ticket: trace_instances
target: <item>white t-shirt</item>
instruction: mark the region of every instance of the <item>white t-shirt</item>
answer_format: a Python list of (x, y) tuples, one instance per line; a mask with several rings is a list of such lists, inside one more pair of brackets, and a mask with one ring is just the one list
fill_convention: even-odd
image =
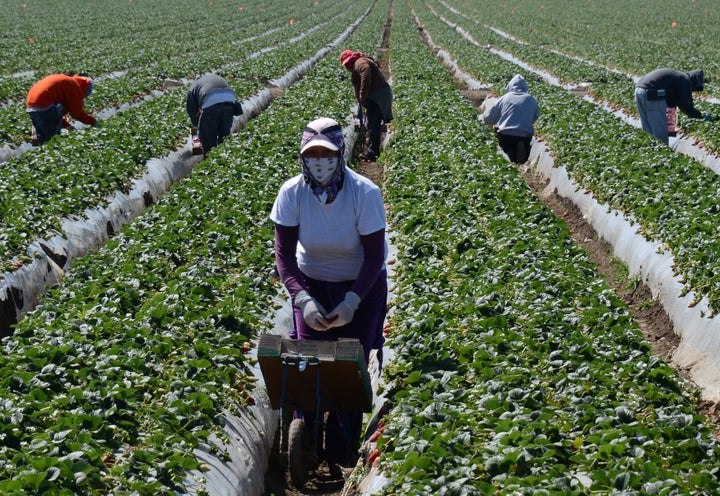
[[(284, 183), (277, 196), (270, 215), (272, 221), (286, 227), (299, 226), (299, 241), (297, 251), (298, 266), (305, 275), (314, 279), (333, 282), (356, 280), (364, 258), (360, 237), (386, 228), (386, 216), (381, 191), (372, 181), (346, 167), (343, 187), (331, 204), (322, 204), (299, 174)], [(385, 257), (388, 251), (386, 242)]]

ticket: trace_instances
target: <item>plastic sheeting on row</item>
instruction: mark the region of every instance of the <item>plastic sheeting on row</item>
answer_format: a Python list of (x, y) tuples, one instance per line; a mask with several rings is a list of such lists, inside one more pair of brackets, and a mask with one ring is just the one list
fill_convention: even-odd
[(639, 226), (626, 218), (621, 212), (609, 209), (607, 205), (599, 203), (569, 177), (565, 168), (561, 166), (556, 167), (552, 156), (542, 143), (535, 142), (531, 150), (530, 161), (542, 175), (550, 181), (546, 189), (569, 199), (579, 208), (585, 219), (601, 237), (613, 245), (615, 255), (627, 265), (631, 274), (639, 274), (650, 289), (654, 298), (660, 301), (673, 323), (675, 332), (681, 339), (679, 347), (675, 352), (672, 360), (676, 365), (689, 371), (693, 380), (700, 388), (705, 399), (715, 402), (720, 401), (720, 319), (708, 318), (708, 301), (704, 297), (696, 306), (688, 306), (697, 297), (693, 292), (683, 295), (683, 285), (678, 277), (673, 274), (673, 258), (668, 252), (664, 251), (659, 243), (648, 240), (637, 232)]
[[(41, 293), (48, 287), (57, 284), (75, 260), (104, 245), (111, 236), (121, 231), (123, 225), (127, 224), (169, 190), (172, 185), (187, 176), (194, 166), (200, 161), (201, 157), (193, 156), (189, 137), (184, 146), (172, 152), (163, 158), (153, 158), (148, 161), (146, 174), (135, 180), (128, 194), (118, 191), (108, 198), (104, 207), (86, 210), (83, 215), (73, 215), (62, 219), (61, 232), (45, 240), (37, 240), (31, 243), (26, 252), (34, 261), (12, 272), (6, 272), (0, 284), (0, 337), (12, 334), (11, 326), (19, 321), (24, 313), (34, 308)], [(250, 117), (259, 114), (272, 100), (271, 92), (265, 90), (242, 103), (245, 113), (235, 119), (233, 126), (234, 133), (245, 124)]]
[[(273, 446), (279, 419), (278, 411), (272, 409), (269, 398), (263, 388), (259, 388), (254, 396), (255, 406), (244, 407), (239, 415), (229, 415), (225, 417), (224, 432), (227, 442), (214, 435), (209, 439), (209, 443), (195, 451), (198, 461), (206, 466), (201, 470), (190, 471), (184, 480), (189, 494), (230, 495), (262, 495), (264, 491), (264, 478)], [(256, 376), (260, 375), (259, 366), (253, 372)]]
[[(708, 302), (705, 298), (692, 308), (687, 305), (696, 298), (692, 292), (682, 296), (682, 285), (672, 271), (673, 260), (670, 254), (662, 251), (658, 243), (647, 240), (637, 232), (636, 227), (618, 211), (611, 211), (607, 205), (600, 205), (589, 195), (584, 194), (568, 175), (564, 167), (556, 167), (548, 150), (539, 143), (534, 142), (530, 158), (540, 173), (550, 180), (548, 188), (569, 199), (577, 205), (587, 220), (602, 238), (614, 246), (615, 255), (627, 264), (632, 274), (640, 274), (651, 289), (654, 298), (660, 301), (673, 323), (675, 332), (681, 339), (680, 345), (673, 355), (673, 361), (677, 366), (688, 369), (694, 382), (700, 387), (704, 398), (713, 401), (720, 401), (720, 319), (708, 319)], [(720, 158), (708, 154), (695, 145), (694, 141), (682, 136), (670, 139), (673, 150), (693, 157), (712, 170), (720, 173)], [(574, 87), (564, 85), (553, 75), (530, 65), (507, 52), (486, 46), (490, 52), (542, 77), (546, 82), (573, 91)], [(619, 117), (629, 125), (640, 127), (639, 119), (585, 95), (584, 99)], [(446, 66), (457, 77), (465, 80), (468, 76), (460, 71), (443, 56)], [(460, 32), (471, 43), (480, 46), (468, 33)], [(441, 17), (444, 22), (457, 30), (457, 25)], [(441, 49), (437, 46), (432, 46), (436, 51)]]

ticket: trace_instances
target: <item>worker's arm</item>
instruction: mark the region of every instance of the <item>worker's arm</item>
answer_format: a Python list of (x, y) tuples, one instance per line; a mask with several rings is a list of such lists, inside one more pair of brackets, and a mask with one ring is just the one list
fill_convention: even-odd
[(329, 323), (325, 318), (326, 310), (310, 295), (309, 290), (304, 282), (305, 278), (297, 264), (296, 251), (299, 235), (299, 226), (283, 226), (275, 223), (275, 241), (276, 263), (277, 269), (283, 283), (291, 295), (293, 305), (301, 309), (303, 314), (303, 318), (306, 324), (317, 331), (323, 331), (328, 329)]
[(76, 85), (76, 87), (66, 88), (67, 94), (64, 103), (63, 103), (69, 115), (75, 119), (87, 125), (97, 125), (97, 119), (84, 111), (84, 100), (85, 96), (80, 87)]
[(360, 82), (357, 97), (359, 103), (364, 106), (367, 104), (366, 99), (369, 94), (372, 81), (372, 71), (370, 65), (366, 63), (362, 64), (356, 62), (356, 71), (359, 77)]
[(694, 107), (691, 88), (689, 86), (686, 88), (681, 88), (680, 93), (679, 91), (677, 107), (684, 113), (689, 117), (699, 119), (703, 118), (703, 114), (698, 110)]
[(299, 226), (284, 226), (275, 223), (275, 254), (276, 266), (281, 280), (287, 289), (293, 301), (297, 293), (302, 290), (308, 290), (304, 275), (299, 268), (297, 263), (296, 252), (299, 236)]
[(196, 93), (197, 90), (193, 88), (194, 89), (189, 90), (186, 96), (186, 110), (189, 118), (190, 118), (192, 126), (197, 127), (199, 123), (200, 109)]
[(357, 294), (361, 299), (365, 297), (375, 283), (384, 265), (385, 259), (385, 230), (382, 229), (367, 235), (360, 236), (361, 243), (364, 251), (364, 260), (359, 272), (359, 274), (352, 286), (351, 291)]

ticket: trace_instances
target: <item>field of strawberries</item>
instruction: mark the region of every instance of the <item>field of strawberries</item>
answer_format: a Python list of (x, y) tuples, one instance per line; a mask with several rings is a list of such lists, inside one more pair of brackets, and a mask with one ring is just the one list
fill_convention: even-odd
[[(683, 134), (671, 149), (637, 129), (633, 79), (654, 68), (703, 69), (708, 80), (696, 106), (718, 119), (718, 13), (711, 2), (695, 0), (565, 2), (457, 0), (268, 1), (30, 0), (4, 8), (0, 68), (0, 336), (0, 494), (262, 494), (267, 442), (238, 443), (228, 425), (247, 422), (257, 439), (272, 438), (275, 423), (252, 352), (260, 334), (274, 330), (272, 316), (285, 292), (273, 275), (273, 230), (268, 215), (279, 185), (298, 172), (297, 149), (304, 124), (319, 116), (333, 117), (353, 135), (353, 92), (337, 55), (347, 47), (380, 57), (386, 64), (396, 102), (387, 145), (380, 158), (391, 242), (396, 250), (387, 346), (394, 352), (381, 377), (386, 414), (372, 463), (357, 469), (348, 483), (374, 479), (373, 494), (472, 495), (628, 494), (695, 495), (720, 493), (720, 446), (712, 423), (699, 407), (702, 399), (715, 398), (720, 356), (712, 344), (720, 302), (718, 172), (711, 167), (720, 144), (719, 124), (680, 118)], [(686, 351), (703, 347), (706, 376), (697, 376), (698, 389), (651, 351), (631, 313), (571, 235), (565, 222), (542, 203), (498, 149), (493, 131), (478, 122), (478, 108), (460, 92), (470, 86), (498, 96), (514, 73), (523, 73), (542, 108), (530, 165), (565, 174), (572, 193), (591, 200), (610, 218), (620, 218), (664, 260), (678, 293), (658, 292)], [(86, 107), (100, 119), (100, 126), (64, 133), (41, 147), (31, 147), (24, 98), (33, 81), (53, 72), (87, 73), (96, 83)], [(246, 110), (231, 137), (202, 160), (190, 153), (184, 95), (194, 77), (212, 71), (227, 78)], [(259, 460), (227, 490), (217, 482), (253, 456)], [(647, 264), (627, 259), (628, 271), (651, 284)], [(618, 255), (637, 249), (614, 246)]]

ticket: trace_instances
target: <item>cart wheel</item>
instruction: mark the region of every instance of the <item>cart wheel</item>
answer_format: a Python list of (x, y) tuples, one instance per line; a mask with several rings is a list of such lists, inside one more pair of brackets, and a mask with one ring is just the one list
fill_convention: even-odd
[(310, 458), (315, 454), (311, 453), (310, 438), (306, 425), (303, 419), (294, 419), (289, 426), (288, 435), (288, 459), (291, 481), (296, 488), (302, 488), (307, 483)]

